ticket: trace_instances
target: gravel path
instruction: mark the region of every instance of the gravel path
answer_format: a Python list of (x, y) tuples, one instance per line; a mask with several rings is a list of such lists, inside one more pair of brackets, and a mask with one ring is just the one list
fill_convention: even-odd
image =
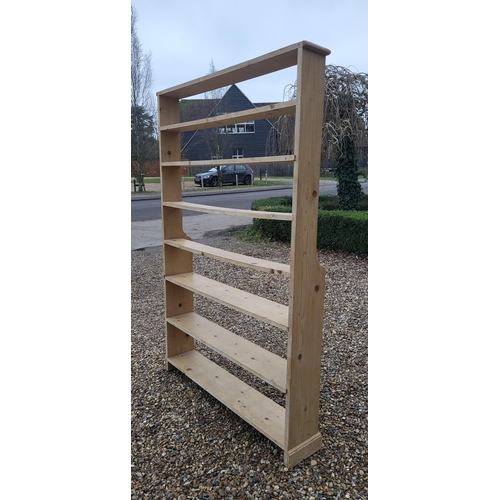
[[(322, 367), (319, 426), (323, 439), (322, 449), (290, 470), (283, 466), (283, 451), (178, 371), (165, 372), (164, 318), (161, 247), (132, 252), (132, 499), (174, 499), (253, 498), (368, 499), (368, 476), (367, 423), (368, 411), (367, 360), (367, 259), (333, 252), (319, 252), (318, 257), (326, 272)], [(195, 271), (211, 278), (282, 303), (287, 304), (288, 278), (265, 274), (194, 255)], [(285, 357), (287, 340), (283, 331), (195, 295), (195, 311), (279, 355)], [(280, 262), (289, 262), (289, 246), (277, 243), (247, 243), (227, 234), (213, 234), (202, 242), (224, 249)], [(197, 344), (198, 350), (280, 404), (284, 404), (284, 395), (223, 358)]]

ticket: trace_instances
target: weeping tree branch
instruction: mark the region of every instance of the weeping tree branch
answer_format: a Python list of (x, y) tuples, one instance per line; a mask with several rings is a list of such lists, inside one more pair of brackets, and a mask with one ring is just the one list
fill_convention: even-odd
[[(357, 179), (357, 168), (358, 152), (368, 148), (368, 75), (364, 73), (355, 73), (344, 67), (329, 65), (325, 69), (325, 88), (324, 109), (322, 133), (322, 163), (334, 164), (339, 183), (339, 199), (341, 208), (348, 210), (354, 209), (362, 192)], [(277, 118), (273, 129), (277, 139), (277, 149), (273, 154), (291, 154), (294, 148), (295, 115), (287, 115)], [(297, 83), (286, 87), (284, 92), (285, 100), (297, 98)]]
[(344, 67), (328, 65), (325, 71), (325, 87), (324, 118), (322, 138), (322, 158), (335, 162), (341, 157), (346, 155), (353, 142), (356, 149), (367, 147), (368, 143), (368, 75), (364, 73), (354, 73)]

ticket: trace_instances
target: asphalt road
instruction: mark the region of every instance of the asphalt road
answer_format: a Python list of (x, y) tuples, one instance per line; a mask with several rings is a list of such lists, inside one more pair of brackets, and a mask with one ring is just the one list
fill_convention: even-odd
[[(246, 209), (250, 209), (252, 200), (280, 196), (292, 195), (292, 188), (287, 189), (282, 189), (262, 191), (258, 190), (247, 192), (243, 192), (231, 191), (231, 194), (220, 194), (184, 197), (183, 200), (193, 203), (229, 208)], [(137, 200), (131, 203), (131, 218), (132, 222), (144, 221), (161, 219), (161, 208), (159, 199), (148, 199), (146, 200)], [(329, 183), (320, 183), (320, 194), (337, 194), (337, 188), (335, 184)], [(194, 216), (201, 214), (198, 212), (183, 210), (183, 216)], [(365, 194), (368, 190), (367, 183), (361, 183)]]

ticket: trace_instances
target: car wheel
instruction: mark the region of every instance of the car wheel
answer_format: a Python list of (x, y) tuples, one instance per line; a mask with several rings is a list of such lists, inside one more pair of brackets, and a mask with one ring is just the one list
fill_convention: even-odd
[(246, 185), (250, 185), (251, 183), (251, 177), (252, 176), (248, 175), (246, 176), (245, 176), (244, 180), (244, 184)]
[(218, 177), (213, 177), (211, 181), (211, 185), (214, 187), (218, 186)]

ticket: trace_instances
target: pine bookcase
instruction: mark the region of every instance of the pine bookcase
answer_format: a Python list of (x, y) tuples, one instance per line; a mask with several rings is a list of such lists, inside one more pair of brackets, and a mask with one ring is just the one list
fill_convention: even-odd
[[(318, 423), (325, 274), (317, 259), (316, 247), (325, 64), (329, 50), (307, 41), (302, 41), (251, 60), (157, 93), (159, 118), (164, 277), (165, 281), (166, 359), (167, 370), (178, 369), (254, 427), (284, 451), (284, 464), (291, 468), (321, 448), (321, 439)], [(182, 201), (181, 167), (188, 165), (268, 164), (294, 162), (293, 205), (291, 214), (232, 209), (193, 204)], [(294, 155), (223, 160), (181, 161), (180, 132), (214, 127), (245, 121), (288, 115), (295, 114), (295, 132)], [(291, 257), (289, 265), (258, 259), (193, 242), (183, 231), (182, 209), (220, 214), (291, 221)], [(180, 122), (180, 99), (268, 74), (292, 66), (297, 66), (297, 95), (294, 100), (195, 121)], [(193, 272), (193, 253), (265, 272), (289, 276), (289, 300), (286, 306), (217, 282)], [(193, 296), (199, 294), (288, 332), (287, 359), (282, 358), (246, 340), (194, 312)], [(195, 339), (285, 393), (286, 401), (285, 408), (279, 405), (195, 350)], [(232, 347), (237, 342), (237, 354)]]

